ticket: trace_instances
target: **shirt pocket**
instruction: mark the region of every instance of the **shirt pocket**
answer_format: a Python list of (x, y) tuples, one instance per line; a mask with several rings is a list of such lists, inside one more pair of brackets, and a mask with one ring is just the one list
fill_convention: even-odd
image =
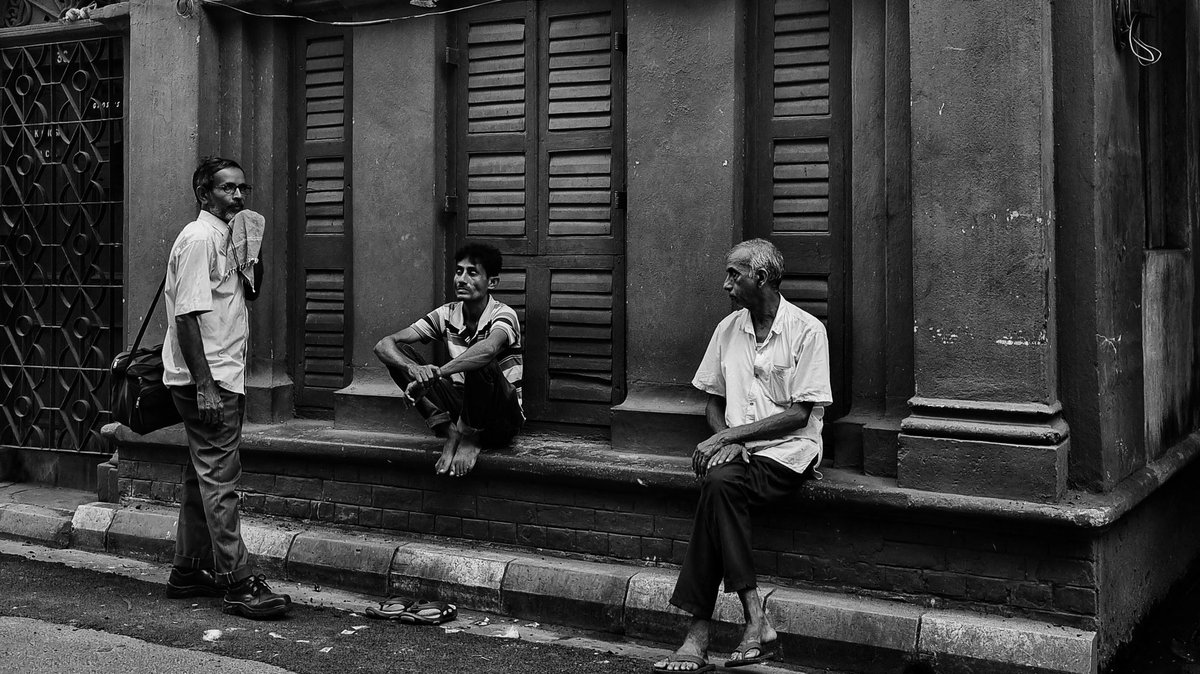
[(768, 398), (778, 406), (787, 407), (791, 402), (790, 386), (792, 366), (788, 364), (779, 364), (768, 362), (760, 368), (756, 367), (756, 376)]

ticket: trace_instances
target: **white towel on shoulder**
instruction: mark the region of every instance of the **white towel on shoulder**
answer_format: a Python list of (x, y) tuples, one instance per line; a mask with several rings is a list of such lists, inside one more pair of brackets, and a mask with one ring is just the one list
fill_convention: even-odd
[(236, 268), (250, 284), (251, 291), (255, 291), (254, 282), (253, 267), (259, 260), (263, 235), (265, 228), (265, 217), (257, 212), (249, 210), (242, 210), (235, 215), (230, 224), (231, 229), (230, 252)]

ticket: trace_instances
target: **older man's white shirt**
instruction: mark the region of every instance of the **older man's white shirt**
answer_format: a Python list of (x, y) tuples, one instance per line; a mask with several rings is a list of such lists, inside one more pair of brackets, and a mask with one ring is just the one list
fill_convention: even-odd
[(757, 344), (750, 312), (746, 309), (735, 311), (720, 322), (713, 334), (692, 383), (699, 390), (725, 398), (725, 422), (731, 427), (742, 426), (786, 411), (792, 404), (806, 402), (813, 403), (813, 409), (806, 426), (778, 438), (747, 442), (746, 447), (751, 453), (772, 459), (797, 472), (801, 472), (821, 461), (824, 406), (832, 405), (827, 334), (824, 326), (818, 319), (781, 298), (779, 308), (770, 332), (762, 344)]

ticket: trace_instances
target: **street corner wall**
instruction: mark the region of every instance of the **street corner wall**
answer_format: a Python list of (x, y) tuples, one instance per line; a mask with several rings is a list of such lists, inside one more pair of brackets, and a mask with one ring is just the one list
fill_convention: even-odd
[(1183, 579), (1189, 568), (1200, 556), (1200, 538), (1194, 534), (1200, 527), (1200, 465), (1194, 463), (1179, 472), (1147, 499), (1102, 533), (1098, 544), (1099, 624), (1101, 662), (1109, 661), (1116, 650), (1131, 639), (1136, 625)]
[(1100, 3), (1053, 3), (1054, 111), (1057, 271), (1060, 394), (1071, 430), (1070, 481), (1073, 486), (1096, 491), (1109, 490), (1144, 463), (1143, 415), (1142, 314), (1140, 310), (1145, 223), (1138, 97), (1139, 68), (1127, 50), (1119, 51), (1113, 43), (1111, 7)]

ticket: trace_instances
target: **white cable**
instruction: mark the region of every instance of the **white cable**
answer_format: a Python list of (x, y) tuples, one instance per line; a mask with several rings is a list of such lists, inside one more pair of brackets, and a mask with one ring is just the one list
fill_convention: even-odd
[(267, 14), (250, 11), (215, 0), (199, 0), (202, 4), (225, 8), (247, 15), (261, 18), (284, 19), (300, 19), (318, 24), (349, 27), (377, 25), (453, 13), (472, 9), (482, 6), (496, 3), (504, 0), (490, 0), (462, 7), (407, 16), (372, 20), (354, 21), (327, 21), (299, 15), (285, 14)]
[(1156, 63), (1162, 58), (1162, 51), (1146, 43), (1136, 36), (1138, 29), (1144, 15), (1140, 13), (1134, 13), (1131, 19), (1128, 34), (1128, 39), (1131, 52), (1132, 52), (1142, 66), (1148, 66)]

